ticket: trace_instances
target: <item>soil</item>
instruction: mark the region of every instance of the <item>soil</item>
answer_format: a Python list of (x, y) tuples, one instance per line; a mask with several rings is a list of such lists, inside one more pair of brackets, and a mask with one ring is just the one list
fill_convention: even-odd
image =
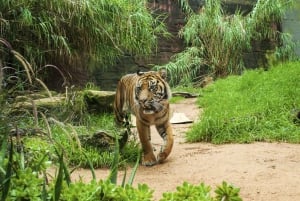
[[(300, 200), (300, 144), (274, 143), (259, 142), (248, 144), (231, 144), (217, 145), (206, 143), (186, 143), (184, 137), (186, 132), (192, 124), (173, 124), (175, 143), (171, 154), (164, 163), (149, 167), (139, 166), (134, 182), (134, 187), (139, 183), (144, 183), (154, 190), (153, 196), (155, 200), (159, 200), (162, 196), (162, 192), (172, 192), (176, 191), (176, 187), (181, 185), (185, 181), (197, 185), (203, 182), (212, 187), (212, 194), (216, 187), (224, 181), (237, 187), (240, 188), (240, 196), (245, 201), (295, 201)], [(189, 98), (177, 104), (172, 104), (173, 111), (183, 113), (189, 118), (196, 121), (201, 114), (201, 110), (195, 104), (196, 98)], [(72, 174), (73, 179), (81, 178), (85, 181), (90, 181), (92, 177), (90, 170), (79, 169)], [(162, 141), (153, 127), (152, 132), (152, 141), (158, 153)], [(96, 175), (97, 179), (106, 179), (109, 173), (109, 169), (96, 169)], [(118, 182), (121, 183), (125, 171), (120, 171), (118, 175)], [(127, 175), (132, 172), (129, 168)]]

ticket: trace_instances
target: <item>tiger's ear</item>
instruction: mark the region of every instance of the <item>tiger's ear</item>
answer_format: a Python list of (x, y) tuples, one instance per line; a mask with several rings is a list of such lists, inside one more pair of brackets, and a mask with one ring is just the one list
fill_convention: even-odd
[(136, 70), (138, 71), (136, 72), (138, 76), (139, 75), (140, 76), (144, 74), (145, 73), (140, 70)]
[(159, 70), (159, 74), (165, 81), (167, 78), (167, 70), (165, 69), (161, 69)]

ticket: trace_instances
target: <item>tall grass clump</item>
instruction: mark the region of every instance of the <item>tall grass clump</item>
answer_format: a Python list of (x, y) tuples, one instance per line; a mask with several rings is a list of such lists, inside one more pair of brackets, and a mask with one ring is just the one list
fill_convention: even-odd
[[(251, 51), (253, 41), (270, 41), (273, 47), (270, 47), (267, 52), (272, 55), (273, 60), (280, 61), (293, 59), (293, 49), (294, 43), (291, 42), (291, 36), (287, 33), (280, 32), (274, 25), (279, 24), (286, 10), (292, 5), (292, 1), (282, 0), (275, 0), (271, 1), (259, 0), (254, 4), (251, 12), (245, 13), (239, 10), (232, 14), (226, 13), (223, 9), (221, 0), (206, 0), (203, 8), (198, 12), (193, 13), (189, 10), (186, 24), (178, 34), (183, 38), (187, 45), (185, 50), (173, 56), (170, 62), (164, 66), (171, 73), (171, 84), (176, 84), (189, 81), (202, 81), (200, 75), (204, 75), (208, 74), (214, 77), (224, 77), (231, 74), (239, 74), (243, 71), (245, 66), (243, 59), (244, 52)], [(188, 5), (184, 4), (185, 8)]]
[[(41, 0), (4, 0), (0, 2), (0, 36), (11, 42), (13, 47), (25, 57), (33, 67), (35, 71), (39, 71), (44, 64), (50, 63), (56, 66), (63, 72), (68, 75), (68, 81), (77, 78), (82, 70), (88, 68), (91, 61), (96, 61), (98, 66), (104, 67), (115, 62), (117, 58), (125, 54), (144, 55), (151, 53), (155, 50), (157, 43), (158, 36), (167, 34), (165, 26), (160, 19), (154, 17), (148, 9), (146, 5), (147, 1), (133, 0), (128, 1), (116, 0), (112, 0), (90, 1), (86, 0), (72, 1), (59, 0), (55, 1)], [(41, 71), (45, 77), (48, 75), (45, 71)]]
[(297, 122), (295, 113), (300, 112), (300, 86), (299, 77), (300, 73), (299, 62), (295, 62), (279, 65), (271, 68), (267, 71), (261, 70), (251, 70), (247, 71), (241, 76), (230, 76), (226, 79), (217, 80), (214, 84), (207, 87), (203, 92), (203, 97), (199, 98), (198, 104), (205, 109), (200, 121), (195, 124), (187, 134), (187, 140), (191, 142), (202, 141), (216, 143), (227, 143), (236, 142), (240, 143), (258, 141), (278, 141), (296, 143), (300, 143), (300, 130)]

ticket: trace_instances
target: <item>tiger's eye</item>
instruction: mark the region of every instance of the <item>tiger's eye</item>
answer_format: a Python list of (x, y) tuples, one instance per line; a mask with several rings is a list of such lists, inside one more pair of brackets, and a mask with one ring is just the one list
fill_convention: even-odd
[(135, 89), (135, 93), (138, 94), (139, 94), (141, 90), (141, 86), (137, 86)]
[(153, 85), (149, 86), (150, 91), (152, 91), (152, 92), (157, 90), (157, 86), (156, 85)]

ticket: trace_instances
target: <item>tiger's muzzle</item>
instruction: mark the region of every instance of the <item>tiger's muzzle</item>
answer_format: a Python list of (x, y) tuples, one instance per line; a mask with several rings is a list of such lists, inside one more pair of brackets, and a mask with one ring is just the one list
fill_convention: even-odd
[(139, 101), (139, 103), (142, 109), (143, 109), (143, 113), (146, 114), (152, 114), (157, 113), (163, 110), (163, 105), (160, 103), (156, 101), (152, 100), (144, 100)]

